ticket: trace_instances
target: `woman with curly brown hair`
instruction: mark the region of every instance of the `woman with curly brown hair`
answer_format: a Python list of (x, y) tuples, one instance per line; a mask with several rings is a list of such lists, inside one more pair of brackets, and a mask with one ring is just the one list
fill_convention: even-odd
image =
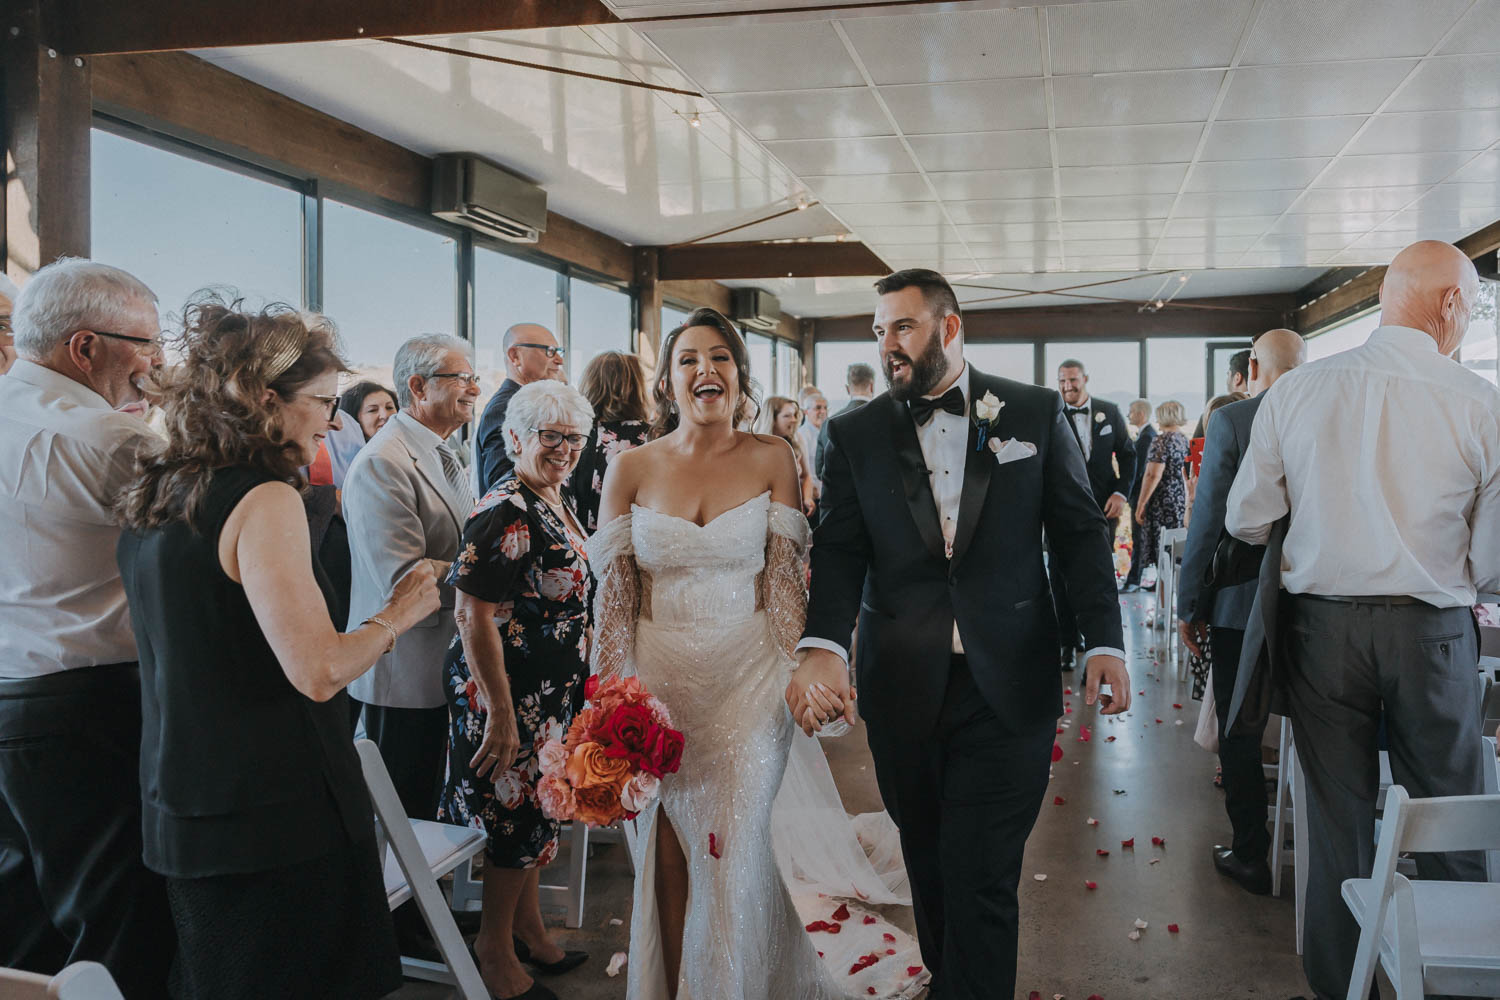
[(648, 419), (644, 373), (639, 356), (611, 351), (599, 354), (586, 365), (578, 388), (593, 408), (596, 416), (591, 434), (572, 476), (570, 486), (584, 530), (591, 533), (597, 529), (597, 517), (605, 473), (610, 462), (622, 453), (646, 443), (650, 430)]
[(423, 561), (397, 584), (387, 606), (352, 632), (341, 634), (330, 619), (331, 590), (310, 545), (298, 468), (310, 461), (326, 432), (338, 426), (336, 384), (343, 366), (329, 322), (282, 306), (251, 314), (211, 296), (189, 304), (176, 345), (183, 362), (157, 375), (168, 440), (145, 456), (116, 509), (124, 528), (117, 551), (140, 653), (143, 727), (141, 762), (145, 864), (164, 876), (180, 943), (170, 981), (173, 998), (380, 997), (400, 986), (399, 964), (374, 838), (372, 810), (348, 731), (345, 686), (392, 646), (396, 637), (439, 607), (433, 569)]

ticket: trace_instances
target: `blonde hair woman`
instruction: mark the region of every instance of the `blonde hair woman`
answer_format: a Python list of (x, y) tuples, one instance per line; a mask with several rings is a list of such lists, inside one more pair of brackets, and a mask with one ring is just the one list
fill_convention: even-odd
[(1136, 514), (1136, 524), (1141, 527), (1141, 550), (1147, 565), (1153, 565), (1156, 561), (1161, 531), (1182, 527), (1186, 516), (1187, 496), (1185, 465), (1190, 448), (1188, 440), (1181, 430), (1187, 419), (1184, 408), (1179, 401), (1169, 400), (1157, 406), (1156, 415), (1160, 432), (1148, 452)]
[(796, 459), (803, 513), (811, 517), (816, 503), (816, 485), (811, 459), (798, 431), (802, 415), (801, 408), (795, 400), (782, 396), (772, 396), (767, 399), (758, 421), (757, 432), (781, 438), (789, 443)]

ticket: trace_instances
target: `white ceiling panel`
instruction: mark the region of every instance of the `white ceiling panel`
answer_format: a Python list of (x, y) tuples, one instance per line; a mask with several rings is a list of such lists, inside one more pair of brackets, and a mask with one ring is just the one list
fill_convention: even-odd
[(1046, 198), (1055, 195), (1053, 172), (1045, 167), (1028, 169), (942, 172), (929, 173), (929, 177), (940, 198), (953, 201), (964, 201), (1013, 198)]
[(1217, 121), (1212, 125), (1200, 159), (1207, 161), (1222, 161), (1290, 157), (1315, 157), (1332, 156), (1340, 152), (1366, 119), (1363, 115), (1329, 117)]
[(1192, 67), (1221, 67), (1229, 64), (1252, 4), (1249, 0), (1137, 0), (1133, 2), (1056, 6), (1046, 11), (1053, 73), (1059, 75)]
[(896, 203), (842, 204), (836, 207), (836, 214), (850, 226), (859, 227), (878, 226), (936, 225), (947, 221), (942, 206), (936, 202), (894, 202)]
[[(864, 81), (830, 23), (766, 21), (748, 24), (671, 27), (654, 24), (641, 28), (649, 39), (659, 44), (675, 63), (706, 92), (714, 94), (860, 86)], [(736, 53), (754, 53), (754, 58), (734, 58)]]
[(1278, 0), (1266, 0), (1254, 27), (1243, 57), (1244, 65), (1322, 62), (1332, 60), (1353, 60), (1425, 55), (1464, 13), (1472, 0)]
[(1310, 263), (1308, 254), (1299, 250), (1253, 250), (1240, 256), (1234, 266), (1253, 267), (1293, 267)]
[(1318, 182), (1320, 187), (1360, 188), (1429, 185), (1440, 181), (1475, 157), (1471, 151), (1453, 152), (1410, 153), (1361, 156), (1344, 156), (1336, 162)]
[(994, 169), (1050, 167), (1051, 151), (1047, 130), (988, 132), (937, 136), (931, 135), (909, 137), (908, 141), (922, 168), (927, 171), (961, 171), (979, 165)]
[(1285, 211), (1301, 191), (1295, 190), (1272, 190), (1264, 191), (1198, 192), (1182, 194), (1173, 214), (1189, 218), (1206, 218), (1267, 215)]
[(1172, 205), (1172, 195), (1158, 195), (1061, 198), (1062, 219), (1071, 221), (1116, 220), (1140, 218), (1165, 218)]
[(1195, 166), (1183, 190), (1193, 192), (1265, 190), (1300, 188), (1310, 182), (1331, 161), (1327, 158), (1279, 158), (1281, 159), (1201, 162)]
[(1067, 242), (1067, 250), (1070, 257), (1076, 256), (1082, 258), (1105, 256), (1148, 256), (1153, 250), (1157, 241), (1147, 238), (1135, 239), (1074, 239)]
[(870, 138), (791, 140), (765, 143), (765, 147), (797, 175), (879, 175), (913, 172), (916, 168), (899, 139), (890, 137)]
[(836, 207), (841, 203), (889, 202), (916, 202), (932, 200), (932, 195), (925, 178), (917, 173), (836, 176), (799, 175), (819, 199)]
[(1421, 198), (1419, 204), (1427, 204), (1459, 210), (1500, 206), (1500, 183), (1457, 183), (1449, 182), (1437, 186)]
[(1390, 213), (1386, 212), (1348, 212), (1323, 214), (1289, 214), (1281, 218), (1268, 232), (1279, 234), (1341, 234), (1351, 238), (1360, 235), (1379, 224)]
[(1197, 123), (1061, 129), (1056, 131), (1059, 164), (1067, 166), (1087, 166), (1191, 161), (1204, 126)]
[(1224, 120), (1368, 114), (1376, 110), (1417, 63), (1413, 60), (1376, 61), (1270, 66), (1242, 68), (1236, 71), (1219, 114)]
[(958, 243), (963, 241), (953, 226), (943, 222), (933, 225), (865, 226), (859, 230), (863, 240), (869, 243), (884, 246), (923, 245)]
[(958, 227), (962, 239), (976, 250), (990, 244), (1056, 242), (1059, 237), (1058, 223), (1054, 221), (1040, 221), (1028, 223), (1008, 223), (984, 225), (962, 225)]
[(1134, 194), (1170, 194), (1178, 191), (1187, 171), (1187, 163), (1158, 163), (1108, 166), (1104, 167), (1063, 167), (1059, 170), (1061, 191), (1064, 196), (1096, 196)]
[(1240, 235), (1206, 234), (1199, 236), (1186, 236), (1170, 237), (1160, 240), (1155, 249), (1158, 255), (1178, 255), (1215, 253), (1222, 254), (1238, 254), (1250, 249), (1256, 242), (1257, 237), (1252, 235)]
[(1500, 74), (1496, 68), (1497, 59), (1492, 54), (1435, 57), (1424, 61), (1386, 110), (1395, 111), (1444, 110), (1500, 106)]
[(1310, 189), (1289, 211), (1293, 213), (1318, 214), (1322, 213), (1394, 211), (1403, 207), (1423, 194), (1426, 189), (1422, 187), (1398, 186), (1373, 188), (1336, 188), (1318, 187)]
[(890, 136), (895, 132), (870, 89), (861, 87), (810, 91), (792, 91), (721, 96), (718, 101), (721, 107), (752, 135), (761, 140), (778, 140)]
[(1106, 221), (1100, 220), (1076, 222), (1066, 221), (1061, 223), (1063, 239), (1070, 241), (1076, 239), (1115, 239), (1158, 238), (1162, 233), (1165, 223), (1164, 219), (1137, 219)]
[(1500, 181), (1500, 149), (1494, 149), (1475, 157), (1453, 174), (1451, 181), (1459, 183), (1479, 183)]
[(1053, 198), (1041, 199), (1011, 199), (951, 202), (946, 204), (955, 224), (1019, 223), (1050, 220), (1056, 218), (1056, 202)]
[[(985, 273), (1003, 273), (1022, 274), (1041, 273), (1061, 270), (1063, 262), (1061, 258), (1054, 257), (1040, 260), (1025, 258), (989, 258), (977, 260), (979, 271)], [(1032, 299), (1026, 299), (1027, 304), (1038, 304)], [(999, 301), (985, 305), (1003, 305)]]
[(845, 20), (840, 23), (876, 84), (932, 83), (1017, 77), (1036, 77), (1042, 74), (1036, 11), (1027, 9), (1000, 10), (881, 16)]
[(1214, 237), (1257, 236), (1268, 228), (1278, 216), (1268, 215), (1219, 218), (1199, 217), (1187, 217), (1179, 213), (1165, 225), (1164, 238), (1195, 237)]
[(847, 234), (848, 230), (822, 205), (814, 205), (803, 211), (784, 215), (716, 237), (704, 242), (731, 242), (809, 238)]
[(1457, 28), (1440, 50), (1441, 54), (1464, 53), (1500, 53), (1500, 0), (1479, 0), (1460, 21)]
[(1181, 70), (1174, 71), (1059, 77), (1052, 80), (1057, 127), (1079, 127), (1158, 124), (1207, 120), (1223, 76), (1222, 70)]
[(905, 85), (880, 87), (880, 92), (901, 130), (910, 136), (934, 133), (975, 132), (1047, 128), (1044, 81), (1039, 78), (1019, 78), (940, 84)]
[(1468, 110), (1378, 114), (1346, 152), (1361, 155), (1483, 149), (1500, 139), (1500, 107)]
[(1306, 256), (1326, 253), (1341, 250), (1363, 234), (1317, 233), (1300, 234), (1288, 233), (1277, 233), (1263, 235), (1255, 245), (1255, 249), (1266, 251), (1299, 252)]

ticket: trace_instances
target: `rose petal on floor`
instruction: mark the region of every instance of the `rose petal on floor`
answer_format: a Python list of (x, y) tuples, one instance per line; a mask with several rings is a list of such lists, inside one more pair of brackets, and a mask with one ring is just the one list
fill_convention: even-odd
[(862, 922), (866, 925), (871, 925), (877, 923), (877, 919), (872, 915), (867, 914), (863, 918)]
[(1096, 849), (1096, 855), (1100, 857), (1109, 857), (1109, 851), (1102, 849)]
[(1052, 753), (1052, 760), (1054, 763), (1061, 760), (1063, 756), (1062, 748), (1055, 741)]
[(1179, 703), (1174, 703), (1172, 707), (1175, 709), (1179, 710), (1183, 708), (1183, 705)]
[(1167, 925), (1168, 932), (1174, 934), (1179, 933), (1179, 925), (1175, 923), (1172, 923)]
[(612, 978), (617, 976), (621, 970), (626, 964), (628, 957), (625, 952), (616, 952), (611, 957), (605, 969), (606, 975)]
[(1053, 802), (1054, 806), (1059, 806), (1065, 804), (1065, 799), (1061, 796), (1055, 796)]
[(709, 852), (711, 856), (716, 859), (721, 858), (716, 836), (713, 832), (709, 832)]
[(1147, 929), (1148, 924), (1143, 918), (1136, 918), (1134, 925), (1136, 929), (1141, 930)]
[(888, 932), (882, 934), (884, 940), (889, 943), (894, 943), (896, 940), (896, 936)]
[(1122, 848), (1133, 849), (1134, 845), (1134, 837), (1126, 840), (1122, 840), (1121, 843)]
[(1093, 881), (1085, 881), (1085, 885), (1086, 889), (1091, 890), (1097, 889), (1097, 883)]
[(1166, 842), (1163, 837), (1153, 836), (1151, 839), (1153, 846), (1164, 847)]
[(1038, 873), (1033, 876), (1034, 880), (1040, 882), (1044, 881), (1048, 878), (1046, 874)]
[(1094, 826), (1099, 825), (1099, 821), (1093, 817), (1089, 817), (1087, 820), (1087, 825)]
[(848, 908), (847, 904), (842, 904), (831, 914), (831, 919), (838, 921), (844, 921), (850, 919), (851, 914)]
[(1139, 930), (1132, 930), (1127, 936), (1130, 941), (1139, 941), (1141, 938), (1141, 934)]

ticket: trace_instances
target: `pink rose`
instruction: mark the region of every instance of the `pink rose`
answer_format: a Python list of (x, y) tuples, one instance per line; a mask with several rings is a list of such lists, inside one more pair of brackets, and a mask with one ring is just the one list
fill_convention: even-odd
[(665, 705), (655, 696), (649, 696), (644, 703), (645, 707), (651, 712), (653, 719), (659, 727), (673, 728), (671, 717)]
[(562, 743), (554, 739), (544, 744), (539, 752), (539, 764), (542, 775), (561, 776), (565, 773), (569, 752)]
[(504, 809), (513, 810), (521, 806), (525, 800), (524, 781), (519, 772), (512, 768), (506, 770), (495, 776), (495, 799)]
[(621, 803), (627, 812), (640, 813), (654, 801), (659, 793), (660, 779), (653, 775), (643, 772), (633, 777), (621, 791)]
[(553, 775), (546, 775), (539, 780), (537, 787), (537, 794), (539, 805), (544, 814), (554, 820), (565, 821), (573, 819), (575, 807), (574, 791), (565, 780)]

